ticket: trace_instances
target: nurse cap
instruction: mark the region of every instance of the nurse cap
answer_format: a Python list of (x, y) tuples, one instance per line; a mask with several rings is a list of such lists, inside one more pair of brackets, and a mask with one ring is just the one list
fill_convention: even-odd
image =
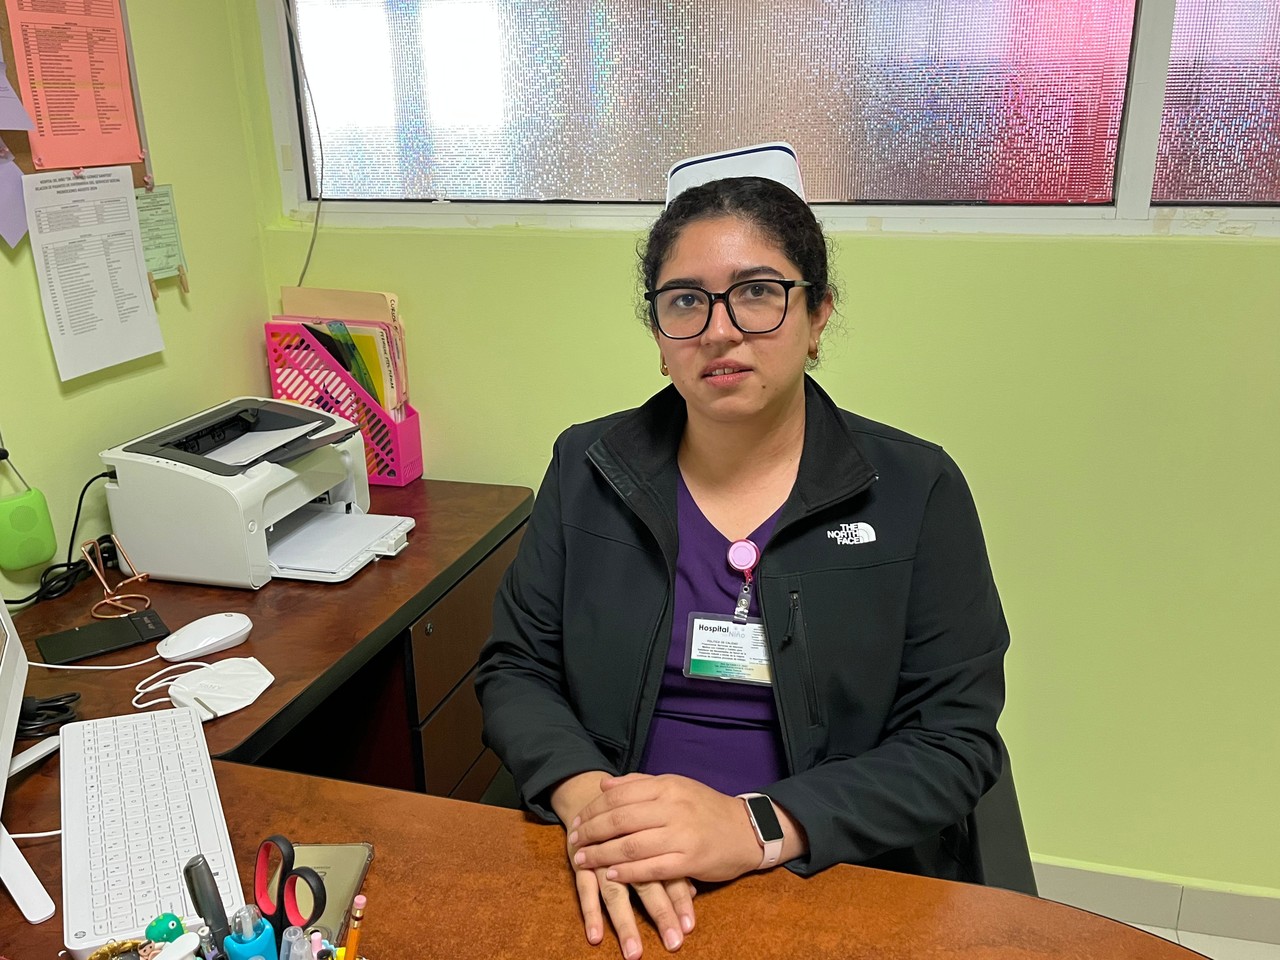
[(773, 142), (685, 159), (672, 166), (668, 173), (666, 205), (690, 188), (721, 179), (753, 176), (773, 180), (785, 186), (807, 202), (796, 155), (792, 146), (784, 142)]

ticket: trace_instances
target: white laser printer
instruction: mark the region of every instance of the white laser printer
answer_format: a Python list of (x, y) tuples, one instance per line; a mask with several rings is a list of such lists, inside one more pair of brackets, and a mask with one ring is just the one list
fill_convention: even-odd
[(363, 439), (356, 424), (319, 410), (286, 401), (242, 396), (99, 454), (116, 475), (105, 485), (112, 528), (139, 571), (160, 579), (256, 589), (277, 577), (328, 582), (345, 581), (375, 558), (397, 555), (406, 545), (413, 518), (368, 514), (369, 492)]

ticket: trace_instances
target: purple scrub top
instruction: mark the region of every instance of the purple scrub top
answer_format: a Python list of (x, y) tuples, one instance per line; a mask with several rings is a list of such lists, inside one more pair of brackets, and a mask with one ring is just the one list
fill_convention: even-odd
[[(686, 678), (683, 673), (688, 639), (688, 619), (691, 612), (732, 616), (744, 577), (728, 565), (727, 553), (730, 542), (705, 517), (680, 476), (677, 495), (679, 548), (676, 566), (673, 628), (662, 682), (640, 770), (649, 774), (673, 773), (696, 779), (729, 796), (758, 790), (786, 776), (786, 760), (771, 686)], [(777, 511), (748, 537), (763, 551), (779, 516)], [(752, 589), (749, 616), (759, 617), (758, 591)]]

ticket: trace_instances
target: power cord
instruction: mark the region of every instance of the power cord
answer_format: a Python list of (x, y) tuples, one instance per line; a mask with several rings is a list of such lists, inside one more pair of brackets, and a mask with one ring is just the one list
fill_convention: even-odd
[(143, 665), (162, 658), (157, 654), (149, 658), (131, 663), (120, 665), (97, 666), (91, 665), (87, 666), (81, 665), (55, 664), (33, 661), (28, 661), (28, 666), (60, 670), (106, 670), (106, 671), (127, 669)]
[(54, 734), (61, 725), (77, 720), (75, 705), (82, 697), (77, 691), (47, 698), (25, 697), (21, 700), (16, 736), (22, 739), (41, 739)]
[(322, 134), (309, 81), (306, 73), (297, 25), (291, 0), (282, 0), (286, 22), (286, 30), (301, 81), (302, 91), (305, 94), (315, 128), (315, 138), (317, 150), (316, 179), (316, 203), (315, 216), (309, 244), (297, 284), (300, 288), (304, 284), (316, 243), (322, 207), (324, 202), (324, 160)]
[[(28, 596), (15, 600), (4, 598), (3, 602), (8, 606), (16, 606), (56, 598), (67, 593), (91, 572), (88, 564), (83, 559), (72, 561), (76, 540), (76, 535), (85, 497), (91, 485), (97, 480), (114, 478), (114, 471), (105, 471), (90, 478), (83, 487), (80, 493), (69, 538), (66, 561), (49, 565), (41, 574), (39, 587)], [(98, 539), (107, 567), (119, 566), (115, 548), (107, 534)]]

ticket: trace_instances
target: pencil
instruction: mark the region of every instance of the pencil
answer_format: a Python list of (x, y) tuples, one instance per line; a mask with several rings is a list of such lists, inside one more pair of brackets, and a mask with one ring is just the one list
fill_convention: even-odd
[(357, 960), (358, 954), (357, 952), (360, 938), (360, 927), (367, 901), (365, 895), (358, 895), (354, 898), (352, 916), (344, 949), (345, 960)]

